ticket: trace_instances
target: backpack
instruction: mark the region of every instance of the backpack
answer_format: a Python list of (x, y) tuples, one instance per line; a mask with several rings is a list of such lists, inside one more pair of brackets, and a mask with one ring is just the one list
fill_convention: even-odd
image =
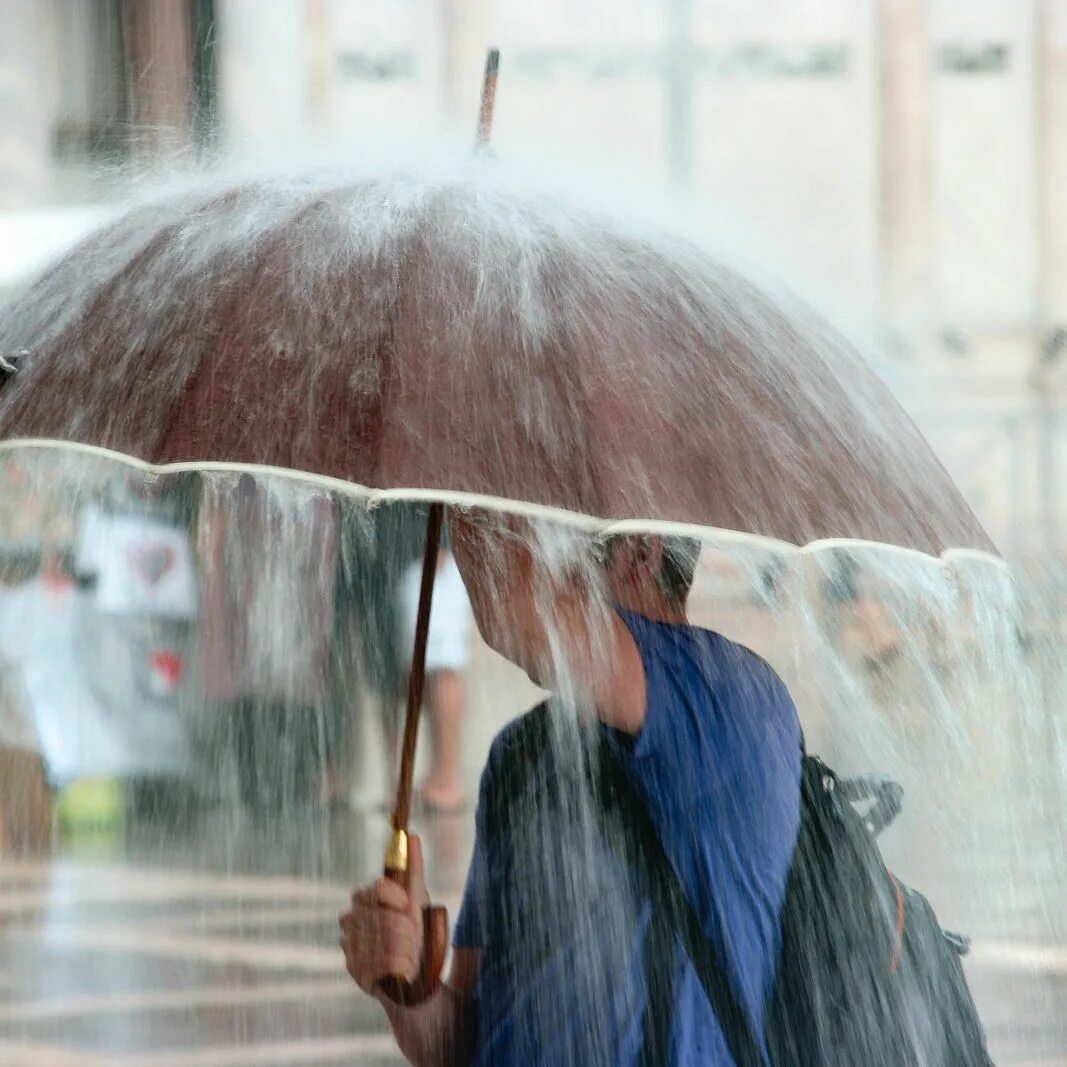
[[(730, 977), (665, 852), (643, 802), (599, 734), (591, 732), (581, 758), (588, 781), (594, 784), (595, 817), (606, 843), (622, 855), (652, 904), (652, 919), (646, 944), (646, 991), (642, 1067), (667, 1063), (673, 1000), (671, 960), (677, 942), (685, 949), (714, 1009), (738, 1067), (943, 1067), (991, 1067), (983, 1030), (959, 960), (969, 947), (965, 938), (942, 931), (927, 899), (899, 882), (884, 866), (875, 839), (900, 811), (903, 790), (885, 778), (841, 779), (817, 757), (803, 756), (800, 829), (789, 872), (782, 914), (782, 949), (774, 991), (766, 1008), (764, 1034), (756, 1035), (736, 995)], [(497, 771), (497, 788), (487, 795), (486, 828), (489, 848), (502, 841), (513, 812), (536, 778), (543, 797), (559, 769), (554, 763), (547, 703), (523, 716), (507, 734)], [(543, 959), (552, 947), (543, 929), (521, 949)], [(874, 802), (862, 816), (857, 804)]]

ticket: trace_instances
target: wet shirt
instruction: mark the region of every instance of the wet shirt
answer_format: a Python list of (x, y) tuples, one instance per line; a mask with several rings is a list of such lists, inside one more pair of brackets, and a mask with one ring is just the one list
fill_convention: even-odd
[[(636, 739), (601, 727), (618, 763), (636, 787), (691, 902), (727, 966), (755, 1033), (762, 1033), (764, 1007), (772, 991), (780, 947), (781, 915), (789, 867), (799, 828), (802, 744), (798, 713), (783, 683), (761, 659), (714, 632), (682, 625), (668, 625), (620, 611), (641, 653), (647, 681), (647, 718)], [(479, 1029), (475, 1065), (627, 1065), (639, 1063), (647, 998), (645, 946), (652, 908), (590, 810), (589, 791), (566, 785), (581, 778), (560, 737), (552, 787), (511, 813), (503, 829), (489, 821), (511, 726), (495, 741), (481, 782), (474, 856), (453, 938), (456, 947), (482, 950), (476, 996)], [(673, 959), (666, 964), (673, 992), (669, 1063), (702, 1066), (733, 1063), (722, 1032), (690, 961), (676, 940)]]

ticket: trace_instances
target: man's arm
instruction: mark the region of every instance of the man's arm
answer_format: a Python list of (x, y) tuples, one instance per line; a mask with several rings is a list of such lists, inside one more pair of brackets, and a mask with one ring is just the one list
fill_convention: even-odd
[(464, 1067), (472, 1062), (476, 1022), (472, 994), (477, 975), (480, 954), (477, 950), (457, 949), (454, 956), (450, 977), (427, 1001), (413, 1008), (406, 1008), (380, 997), (401, 1052), (414, 1067)]
[(380, 983), (384, 977), (398, 975), (412, 981), (420, 970), (424, 948), (422, 910), (428, 902), (420, 839), (415, 835), (409, 836), (410, 892), (385, 877), (353, 893), (351, 909), (340, 917), (340, 945), (344, 953), (347, 970), (360, 988), (383, 1005), (402, 1053), (416, 1067), (462, 1067), (471, 1062), (476, 1021), (472, 996), (481, 954), (473, 950), (456, 949), (448, 983), (441, 986), (430, 998), (414, 1008), (400, 1007), (381, 994)]

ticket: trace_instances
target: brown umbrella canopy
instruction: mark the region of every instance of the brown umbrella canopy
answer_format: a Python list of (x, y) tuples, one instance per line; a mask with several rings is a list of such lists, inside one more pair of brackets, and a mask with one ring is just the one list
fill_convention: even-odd
[(910, 419), (844, 338), (808, 310), (764, 291), (693, 243), (516, 185), (484, 161), (442, 177), (407, 172), (346, 179), (327, 177), (251, 182), (142, 208), (89, 239), (0, 314), (0, 354), (27, 353), (0, 394), (0, 438), (48, 438), (106, 447), (156, 463), (218, 461), (295, 468), (378, 487), (462, 491), (561, 507), (605, 518), (669, 519), (769, 536), (800, 544), (834, 536), (882, 541), (929, 551), (990, 547), (985, 534)]

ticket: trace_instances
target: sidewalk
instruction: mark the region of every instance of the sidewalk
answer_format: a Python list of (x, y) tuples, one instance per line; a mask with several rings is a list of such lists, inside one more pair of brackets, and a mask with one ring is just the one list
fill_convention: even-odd
[[(384, 816), (346, 815), (328, 822), (301, 815), (287, 823), (261, 826), (225, 813), (208, 818), (183, 841), (164, 842), (146, 827), (113, 860), (95, 861), (61, 858), (52, 864), (0, 861), (0, 1061), (9, 1067), (285, 1067), (289, 1065), (400, 1064), (378, 1007), (351, 987), (336, 947), (336, 918), (352, 885), (377, 874), (386, 829)], [(1067, 1067), (1067, 942), (1049, 944), (1021, 925), (1010, 931), (995, 915), (984, 927), (968, 929), (977, 939), (968, 968), (1000, 1067)], [(472, 818), (465, 816), (422, 821), (434, 895), (455, 914), (472, 836)], [(1067, 885), (1041, 887), (1043, 899), (1062, 899)], [(1015, 886), (1020, 901), (1037, 887)]]

